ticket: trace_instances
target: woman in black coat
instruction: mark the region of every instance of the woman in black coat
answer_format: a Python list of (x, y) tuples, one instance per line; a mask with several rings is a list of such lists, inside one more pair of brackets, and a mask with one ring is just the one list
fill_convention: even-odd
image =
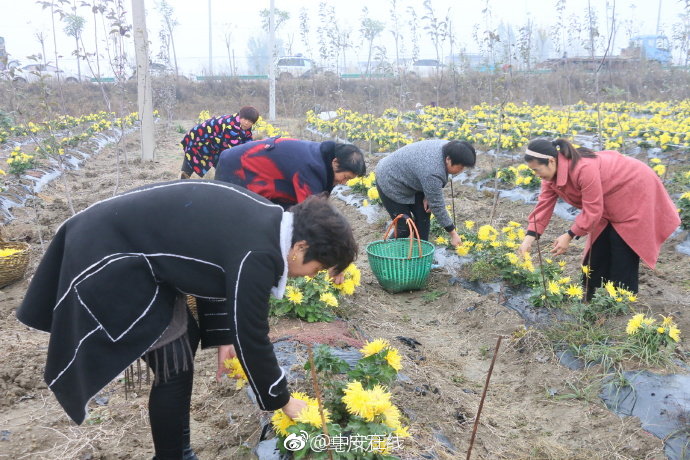
[[(149, 402), (151, 425), (157, 459), (196, 459), (189, 443), (189, 413), (193, 372), (193, 356), (197, 346), (218, 348), (218, 376), (223, 370), (223, 362), (237, 354), (262, 411), (281, 409), (294, 418), (305, 404), (290, 397), (284, 373), (278, 365), (268, 334), (269, 294), (282, 298), (287, 277), (310, 275), (329, 267), (346, 268), (355, 258), (356, 246), (348, 220), (324, 200), (313, 197), (288, 211), (245, 189), (230, 184), (202, 181), (176, 181), (146, 186), (97, 203), (67, 220), (58, 230), (36, 272), (16, 317), (25, 324), (51, 334), (45, 373), (45, 381), (69, 416), (78, 423), (85, 421), (87, 401), (142, 355), (156, 375)], [(183, 299), (187, 294), (197, 297), (199, 323), (188, 313)]]

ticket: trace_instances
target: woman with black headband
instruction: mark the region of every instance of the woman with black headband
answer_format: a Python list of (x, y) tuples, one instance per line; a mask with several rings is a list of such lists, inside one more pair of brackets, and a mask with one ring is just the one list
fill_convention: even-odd
[(583, 264), (590, 267), (590, 277), (585, 279), (587, 301), (591, 299), (596, 289), (608, 281), (633, 292), (638, 292), (638, 276), (640, 259), (651, 268), (655, 267), (662, 244), (681, 223), (674, 204), (656, 173), (645, 163), (614, 151), (593, 151), (584, 147), (577, 148), (565, 139), (535, 139), (528, 144), (524, 159), (527, 164), (542, 181), (538, 203), (529, 217), (528, 232), (519, 249), (521, 253), (528, 252), (534, 242), (546, 229), (558, 198), (581, 210), (571, 227), (553, 242), (551, 252), (556, 255), (564, 254), (573, 238), (588, 235)]

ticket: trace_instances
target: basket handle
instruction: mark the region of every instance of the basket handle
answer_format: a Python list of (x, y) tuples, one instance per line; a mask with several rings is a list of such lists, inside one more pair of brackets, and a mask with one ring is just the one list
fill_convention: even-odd
[(408, 215), (404, 214), (400, 214), (395, 217), (387, 229), (384, 234), (383, 240), (386, 241), (388, 238), (392, 229), (393, 231), (394, 238), (397, 238), (397, 224), (400, 219), (404, 218), (410, 232), (410, 243), (408, 253), (408, 259), (412, 258), (412, 252), (413, 242), (416, 237), (417, 242), (418, 250), (419, 257), (422, 257), (423, 252), (422, 250), (421, 239), (417, 228), (413, 220)]

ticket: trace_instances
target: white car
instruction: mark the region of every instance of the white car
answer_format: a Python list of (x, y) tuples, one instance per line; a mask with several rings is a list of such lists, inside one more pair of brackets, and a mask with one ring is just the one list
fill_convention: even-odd
[(78, 75), (71, 72), (62, 70), (52, 65), (38, 64), (30, 64), (22, 67), (14, 69), (12, 81), (19, 83), (27, 83), (36, 82), (43, 79), (50, 83), (51, 82), (56, 82), (59, 75), (61, 81), (69, 83), (76, 83), (80, 81)]
[(301, 56), (286, 56), (278, 59), (276, 63), (277, 75), (279, 79), (301, 78), (299, 77), (307, 78), (317, 73), (317, 68), (312, 60)]
[(413, 77), (425, 78), (432, 77), (436, 77), (440, 75), (443, 71), (444, 65), (436, 59), (420, 59), (413, 62), (410, 70), (407, 74)]

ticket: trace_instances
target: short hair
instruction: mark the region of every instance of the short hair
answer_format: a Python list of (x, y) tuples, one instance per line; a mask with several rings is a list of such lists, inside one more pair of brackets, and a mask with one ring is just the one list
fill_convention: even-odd
[(304, 240), (308, 246), (303, 259), (305, 263), (314, 260), (318, 261), (327, 268), (335, 267), (336, 271), (341, 272), (355, 260), (358, 249), (351, 227), (347, 219), (325, 198), (315, 196), (311, 196), (302, 202), (290, 208), (294, 216), (292, 244)]
[(455, 165), (459, 164), (465, 167), (474, 167), (476, 162), (476, 152), (471, 143), (464, 141), (453, 140), (444, 145), (442, 149), (444, 159), (446, 158), (450, 158), (451, 164)]
[(247, 120), (255, 124), (260, 116), (258, 111), (255, 107), (251, 106), (244, 106), (239, 110), (238, 116)]
[(352, 144), (336, 143), (334, 149), (335, 159), (339, 160), (338, 161), (338, 172), (349, 171), (355, 174), (355, 176), (364, 176), (366, 173), (366, 165), (364, 159), (364, 155), (358, 147)]

